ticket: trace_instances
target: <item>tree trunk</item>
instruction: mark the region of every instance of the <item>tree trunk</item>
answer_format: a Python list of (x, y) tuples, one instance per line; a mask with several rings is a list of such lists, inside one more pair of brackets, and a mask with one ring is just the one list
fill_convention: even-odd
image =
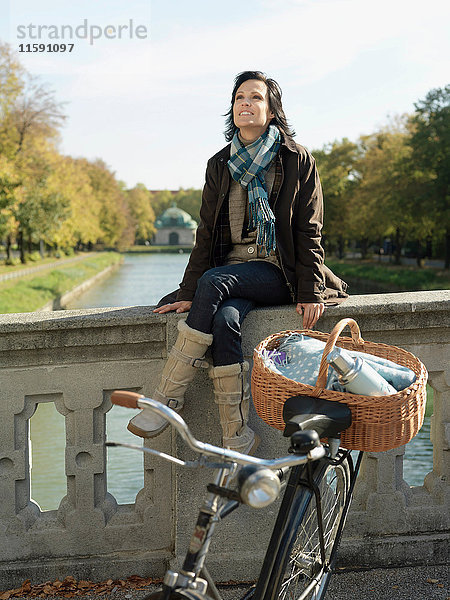
[(45, 256), (45, 246), (43, 241), (42, 238), (39, 242), (39, 251), (41, 258), (44, 258)]
[(9, 234), (6, 239), (6, 252), (7, 260), (10, 261), (11, 259), (11, 237)]
[(369, 241), (367, 237), (366, 238), (362, 238), (360, 241), (361, 245), (361, 258), (363, 259), (367, 258), (368, 250), (368, 245)]
[(382, 257), (384, 254), (384, 241), (382, 236), (381, 236), (378, 241), (378, 262), (382, 262)]
[(449, 269), (450, 265), (450, 228), (447, 228), (446, 231), (445, 253), (445, 269)]
[(416, 259), (416, 263), (419, 268), (423, 268), (424, 265), (423, 248), (421, 240), (417, 240), (417, 248)]
[(20, 260), (22, 264), (25, 264), (26, 262), (24, 250), (24, 245), (23, 234), (22, 230), (19, 230), (18, 234), (18, 238), (17, 240), (19, 248), (20, 254)]
[(395, 242), (395, 248), (394, 252), (395, 260), (394, 259), (395, 264), (400, 265), (401, 263), (402, 237), (401, 235), (400, 228), (396, 227)]

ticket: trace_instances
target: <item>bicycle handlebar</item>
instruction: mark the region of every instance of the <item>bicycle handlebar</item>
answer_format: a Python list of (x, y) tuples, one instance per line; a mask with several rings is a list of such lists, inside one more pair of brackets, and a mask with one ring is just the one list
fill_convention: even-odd
[(129, 408), (149, 408), (158, 415), (169, 422), (178, 432), (191, 449), (199, 453), (220, 458), (243, 465), (254, 465), (263, 466), (272, 469), (276, 469), (286, 467), (291, 467), (305, 463), (311, 460), (317, 460), (325, 456), (325, 450), (322, 445), (313, 449), (306, 455), (296, 455), (286, 456), (271, 460), (258, 458), (244, 454), (225, 448), (220, 448), (211, 444), (202, 442), (198, 440), (193, 436), (186, 423), (180, 415), (170, 408), (160, 402), (142, 395), (134, 392), (117, 390), (113, 392), (111, 398), (111, 403)]
[(134, 392), (122, 390), (117, 390), (112, 393), (111, 400), (113, 404), (122, 406), (128, 408), (138, 408), (138, 400), (144, 398), (143, 394), (139, 394)]

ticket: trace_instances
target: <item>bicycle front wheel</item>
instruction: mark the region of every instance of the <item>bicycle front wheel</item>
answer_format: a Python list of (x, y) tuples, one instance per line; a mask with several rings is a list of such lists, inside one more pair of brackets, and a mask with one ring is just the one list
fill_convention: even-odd
[[(337, 536), (339, 527), (346, 516), (344, 509), (350, 486), (350, 468), (347, 457), (337, 464), (330, 464), (315, 477), (315, 483), (320, 493), (320, 508), (316, 496), (308, 489), (300, 490), (299, 502), (292, 503), (291, 510), (296, 512), (299, 506), (299, 511), (288, 518), (287, 522), (293, 524), (296, 530), (291, 543), (287, 545), (279, 564), (283, 576), (278, 596), (279, 600), (318, 600), (324, 597), (334, 560), (335, 554), (339, 540)], [(319, 516), (321, 512), (323, 538), (320, 533)]]

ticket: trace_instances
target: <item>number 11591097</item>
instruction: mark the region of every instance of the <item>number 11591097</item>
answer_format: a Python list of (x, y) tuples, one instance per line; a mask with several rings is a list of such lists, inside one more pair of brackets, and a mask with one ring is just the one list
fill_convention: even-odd
[(50, 43), (46, 44), (42, 43), (35, 43), (31, 44), (19, 44), (19, 52), (33, 53), (36, 52), (72, 52), (74, 45), (73, 43), (68, 44), (62, 43), (63, 44), (56, 43), (52, 44)]

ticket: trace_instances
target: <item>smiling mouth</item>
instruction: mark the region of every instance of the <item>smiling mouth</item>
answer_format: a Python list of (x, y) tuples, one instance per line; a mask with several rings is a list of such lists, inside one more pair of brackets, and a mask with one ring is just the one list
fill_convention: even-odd
[(253, 113), (252, 113), (248, 111), (243, 111), (239, 113), (239, 116), (253, 116)]

